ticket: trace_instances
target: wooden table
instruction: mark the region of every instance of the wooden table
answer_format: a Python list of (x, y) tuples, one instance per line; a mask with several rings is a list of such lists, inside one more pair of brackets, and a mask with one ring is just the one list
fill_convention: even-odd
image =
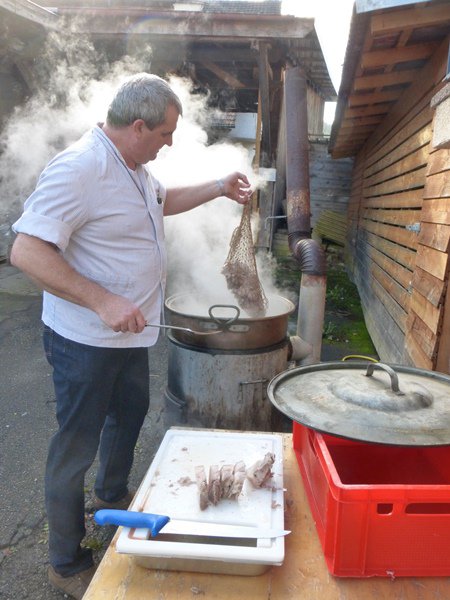
[(83, 600), (191, 600), (198, 597), (207, 600), (261, 599), (280, 600), (435, 600), (450, 600), (450, 578), (398, 578), (394, 580), (386, 578), (346, 579), (333, 577), (327, 570), (320, 543), (310, 512), (292, 445), (292, 434), (283, 434), (284, 454), (284, 480), (287, 491), (285, 495), (285, 527), (293, 532), (286, 537), (285, 558), (282, 567), (272, 567), (263, 575), (252, 577), (152, 570), (138, 566), (129, 555), (118, 554), (115, 550), (116, 533), (85, 595)]

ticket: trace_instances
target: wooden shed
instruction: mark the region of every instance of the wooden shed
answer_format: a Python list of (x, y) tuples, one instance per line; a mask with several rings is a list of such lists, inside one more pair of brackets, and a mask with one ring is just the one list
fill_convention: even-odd
[[(223, 119), (211, 122), (207, 132), (219, 137), (232, 129), (236, 115), (253, 115), (256, 126), (254, 167), (272, 171), (277, 166), (283, 93), (283, 80), (286, 64), (302, 64), (307, 78), (308, 131), (314, 139), (320, 138), (323, 128), (325, 102), (336, 100), (336, 94), (328, 72), (314, 24), (314, 19), (281, 15), (281, 0), (191, 0), (182, 2), (174, 0), (87, 0), (81, 4), (76, 0), (55, 0), (37, 3), (26, 0), (0, 0), (0, 22), (4, 32), (0, 80), (0, 128), (18, 104), (47, 87), (53, 65), (46, 57), (46, 42), (49, 32), (53, 39), (62, 36), (84, 40), (93, 46), (98, 57), (106, 56), (111, 63), (129, 54), (148, 57), (143, 69), (164, 77), (173, 74), (191, 79), (195, 93), (207, 95), (209, 106), (221, 109)], [(257, 244), (262, 248), (270, 248), (274, 221), (269, 219), (284, 197), (284, 191), (273, 193), (274, 182), (270, 181), (259, 197), (261, 226)], [(336, 197), (344, 211), (348, 195), (346, 189), (332, 190), (335, 168), (324, 169), (329, 176), (317, 186), (320, 190), (318, 209)], [(320, 143), (315, 146), (321, 169), (325, 161)], [(78, 55), (72, 49), (71, 60)]]
[(261, 161), (266, 167), (274, 164), (282, 89), (283, 70), (287, 60), (294, 63), (301, 61), (307, 73), (308, 85), (309, 131), (313, 134), (321, 134), (323, 129), (324, 102), (336, 98), (312, 19), (281, 15), (281, 0), (244, 1), (234, 0), (191, 0), (184, 2), (169, 0), (88, 0), (82, 3), (75, 0), (58, 0), (35, 3), (27, 0), (0, 0), (0, 18), (4, 35), (1, 51), (4, 66), (2, 72), (15, 79), (17, 90), (22, 90), (22, 99), (46, 84), (46, 80), (37, 79), (36, 63), (45, 55), (45, 34), (52, 31), (62, 35), (85, 36), (93, 43), (99, 55), (105, 54), (111, 62), (130, 53), (143, 53), (143, 48), (150, 48), (146, 69), (162, 76), (176, 74), (191, 79), (197, 91), (207, 93), (212, 105), (226, 112), (259, 112)]
[(355, 157), (351, 196), (348, 209), (347, 245), (347, 265), (360, 293), (367, 326), (380, 358), (387, 362), (407, 364), (450, 373), (450, 294), (448, 290), (450, 239), (450, 109), (449, 72), (450, 4), (448, 0), (418, 3), (405, 0), (357, 0), (352, 19), (335, 120), (332, 129), (329, 150), (334, 158)]

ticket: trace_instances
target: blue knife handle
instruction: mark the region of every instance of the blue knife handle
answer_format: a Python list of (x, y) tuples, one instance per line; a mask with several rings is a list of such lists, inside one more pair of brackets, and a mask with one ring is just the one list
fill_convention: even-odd
[(101, 509), (96, 512), (93, 519), (100, 525), (113, 525), (138, 528), (146, 528), (150, 530), (152, 536), (156, 536), (163, 527), (170, 521), (170, 517), (163, 515), (149, 513), (112, 509)]

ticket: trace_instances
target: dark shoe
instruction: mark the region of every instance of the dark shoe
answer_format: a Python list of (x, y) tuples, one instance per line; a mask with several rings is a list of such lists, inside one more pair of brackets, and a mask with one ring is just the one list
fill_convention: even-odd
[(127, 510), (133, 499), (135, 494), (134, 492), (129, 491), (123, 498), (115, 502), (108, 502), (103, 500), (99, 498), (94, 494), (94, 510), (106, 509), (110, 509)]
[(51, 585), (59, 591), (76, 600), (81, 600), (83, 597), (96, 571), (96, 567), (94, 566), (73, 575), (65, 577), (59, 574), (50, 566), (48, 570), (48, 578)]

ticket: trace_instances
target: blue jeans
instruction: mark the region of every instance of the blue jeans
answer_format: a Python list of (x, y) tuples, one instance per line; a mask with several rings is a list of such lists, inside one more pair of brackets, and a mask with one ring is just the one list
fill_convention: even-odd
[(132, 466), (135, 445), (149, 406), (149, 379), (148, 352), (146, 348), (100, 348), (77, 343), (62, 337), (46, 326), (43, 337), (45, 350), (48, 361), (53, 368), (53, 378), (56, 400), (56, 416), (59, 428), (50, 441), (45, 477), (45, 494), (49, 531), (49, 547), (50, 563), (58, 573), (68, 577), (93, 565), (91, 550), (79, 546), (85, 534), (84, 509), (84, 483), (85, 475), (99, 451), (99, 467), (95, 483), (95, 492), (98, 497), (109, 502), (117, 501), (127, 494), (128, 477)]

